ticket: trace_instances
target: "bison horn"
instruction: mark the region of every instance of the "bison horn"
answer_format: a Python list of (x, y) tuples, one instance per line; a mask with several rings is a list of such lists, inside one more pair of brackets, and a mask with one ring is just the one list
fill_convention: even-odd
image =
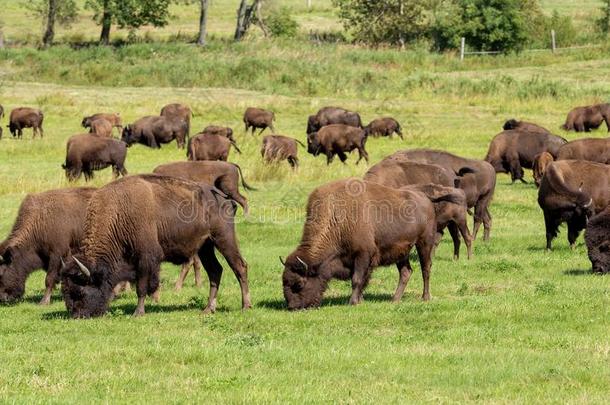
[(284, 259), (280, 256), (279, 255), (279, 260), (284, 267), (286, 265)]
[(584, 205), (584, 208), (588, 208), (592, 206), (593, 202), (592, 197), (586, 205)]
[(308, 268), (308, 265), (299, 257), (298, 256), (296, 257), (299, 262), (303, 265), (305, 270), (309, 269)]
[(0, 264), (4, 263), (4, 259), (2, 255), (0, 255)]
[(73, 260), (75, 261), (79, 268), (82, 273), (88, 277), (92, 276), (91, 275), (89, 269), (75, 257), (73, 255)]

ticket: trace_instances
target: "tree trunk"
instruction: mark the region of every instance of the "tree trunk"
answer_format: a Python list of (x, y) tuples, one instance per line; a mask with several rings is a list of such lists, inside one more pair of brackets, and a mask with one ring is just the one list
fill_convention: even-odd
[[(253, 17), (257, 16), (262, 27), (262, 21), (260, 18), (260, 6), (263, 0), (255, 0), (251, 6), (248, 7), (247, 0), (241, 0), (237, 15), (237, 24), (234, 39), (236, 41), (240, 41), (244, 37), (250, 26), (252, 22)], [(263, 27), (263, 31), (265, 31)]]
[(4, 48), (4, 41), (3, 30), (0, 22), (0, 49)]
[(57, 10), (58, 0), (49, 0), (48, 6), (48, 10), (47, 21), (45, 32), (43, 36), (43, 46), (46, 47), (52, 45), (54, 37), (54, 32), (55, 22)]
[(209, 0), (200, 0), (201, 9), (200, 13), (199, 28), (199, 34), (197, 42), (198, 46), (205, 46), (206, 44), (207, 20)]
[(112, 20), (112, 14), (109, 8), (109, 0), (104, 0), (103, 6), (102, 25), (102, 29), (100, 37), (100, 44), (105, 45), (109, 45), (110, 41), (109, 39), (110, 35)]

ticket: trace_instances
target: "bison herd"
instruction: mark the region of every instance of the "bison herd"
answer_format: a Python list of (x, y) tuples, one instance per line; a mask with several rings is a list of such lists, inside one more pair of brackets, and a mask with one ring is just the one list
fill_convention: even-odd
[[(53, 190), (25, 196), (10, 234), (0, 245), (0, 302), (11, 302), (23, 298), (27, 276), (40, 267), (46, 271), (45, 292), (40, 304), (50, 304), (53, 289), (58, 283), (69, 314), (76, 318), (105, 315), (121, 284), (134, 282), (138, 300), (135, 316), (144, 314), (146, 296), (158, 297), (161, 263), (167, 261), (183, 266), (176, 288), (180, 288), (191, 265), (198, 281), (200, 265), (207, 271), (210, 288), (205, 313), (214, 313), (223, 269), (215, 254), (220, 252), (240, 284), (243, 310), (251, 306), (248, 278), (248, 266), (240, 252), (234, 223), (238, 204), (248, 214), (248, 202), (238, 189), (256, 190), (247, 184), (238, 165), (227, 162), (231, 148), (240, 153), (231, 127), (210, 126), (190, 137), (192, 110), (184, 104), (169, 104), (156, 116), (147, 116), (124, 126), (120, 115), (103, 113), (84, 117), (81, 125), (90, 131), (68, 139), (65, 162), (62, 166), (68, 179), (91, 178), (94, 171), (111, 166), (116, 180), (100, 188), (82, 187)], [(569, 244), (573, 246), (581, 230), (586, 229), (585, 239), (594, 272), (610, 272), (610, 140), (589, 137), (569, 142), (536, 124), (512, 119), (504, 123), (504, 130), (493, 138), (484, 160), (461, 157), (441, 150), (412, 149), (395, 152), (369, 168), (362, 178), (349, 178), (322, 185), (310, 193), (301, 243), (283, 262), (283, 293), (289, 310), (319, 306), (330, 279), (350, 280), (352, 285), (351, 305), (360, 303), (374, 268), (395, 264), (400, 277), (392, 301), (400, 301), (412, 273), (409, 254), (415, 248), (423, 275), (423, 300), (430, 300), (430, 273), (435, 250), (446, 228), (454, 243), (454, 259), (459, 259), (462, 239), (470, 259), (473, 245), (482, 224), (484, 242), (491, 238), (492, 218), (490, 208), (496, 185), (496, 173), (509, 173), (513, 182), (524, 180), (524, 169), (532, 169), (545, 224), (547, 250), (562, 223), (567, 223)], [(287, 161), (294, 170), (299, 166), (298, 151), (300, 145), (314, 156), (324, 154), (329, 165), (337, 155), (344, 164), (350, 152), (357, 150), (360, 160), (370, 161), (365, 142), (369, 136), (403, 136), (399, 122), (390, 117), (377, 118), (364, 127), (359, 113), (337, 107), (325, 107), (307, 118), (307, 145), (293, 138), (275, 134), (263, 136), (260, 154), (264, 162)], [(186, 150), (187, 161), (161, 164), (152, 173), (128, 176), (125, 163), (129, 146), (138, 143), (154, 148), (173, 141)], [(610, 104), (576, 108), (569, 113), (563, 129), (588, 132), (606, 121), (610, 129)], [(21, 138), (24, 127), (43, 137), (43, 114), (41, 110), (23, 107), (11, 110), (8, 126), (13, 137)], [(275, 113), (257, 108), (248, 108), (243, 117), (246, 132), (274, 130)], [(473, 217), (472, 231), (468, 228), (468, 215)], [(115, 128), (122, 139), (113, 138)], [(5, 111), (0, 105), (0, 119)]]

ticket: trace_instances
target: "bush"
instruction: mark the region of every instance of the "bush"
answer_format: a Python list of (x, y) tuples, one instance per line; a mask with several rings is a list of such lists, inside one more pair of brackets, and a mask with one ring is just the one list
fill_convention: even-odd
[(291, 38), (296, 36), (299, 28), (298, 23), (291, 17), (290, 11), (287, 7), (283, 7), (278, 10), (275, 10), (265, 17), (265, 22), (272, 36), (277, 37), (287, 37)]

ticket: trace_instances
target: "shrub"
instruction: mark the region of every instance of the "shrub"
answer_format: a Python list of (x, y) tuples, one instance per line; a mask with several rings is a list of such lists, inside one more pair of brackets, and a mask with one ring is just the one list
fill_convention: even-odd
[(287, 37), (291, 38), (296, 36), (299, 28), (298, 23), (291, 17), (290, 11), (287, 7), (283, 7), (278, 10), (272, 11), (269, 15), (265, 17), (265, 23), (272, 36), (277, 37)]

